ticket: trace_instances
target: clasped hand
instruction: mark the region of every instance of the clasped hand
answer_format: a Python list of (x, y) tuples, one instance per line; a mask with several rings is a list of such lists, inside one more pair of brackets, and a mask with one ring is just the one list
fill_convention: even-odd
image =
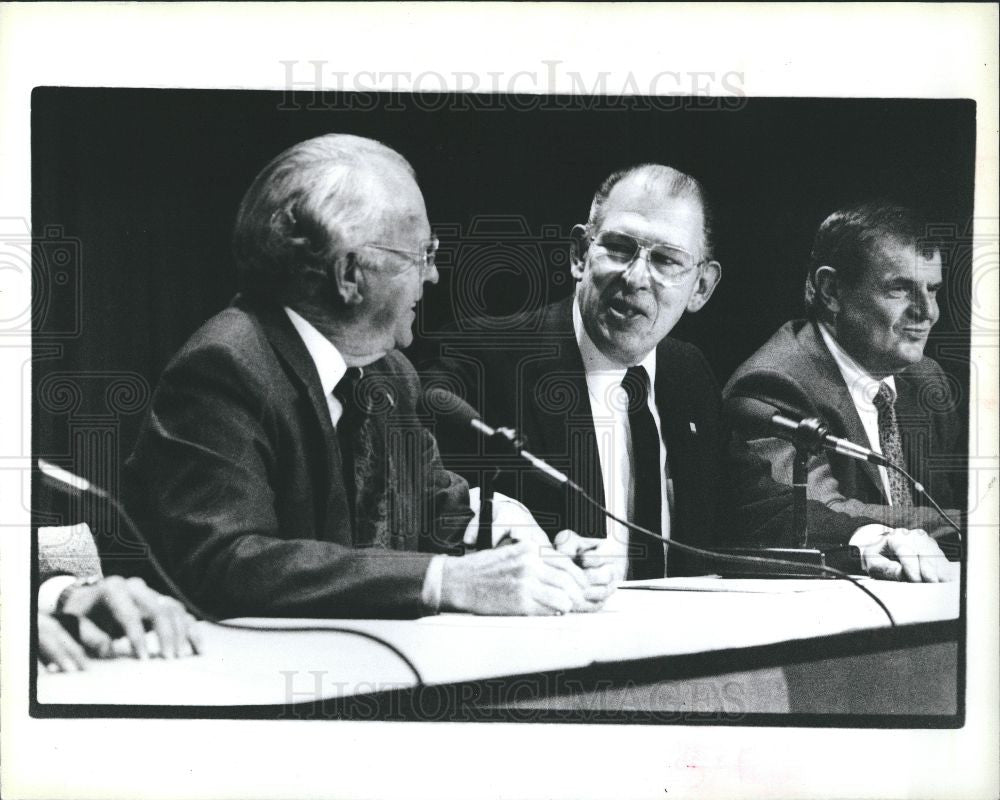
[(526, 525), (509, 532), (510, 544), (447, 560), (442, 583), (442, 608), (488, 615), (552, 615), (573, 612), (592, 612), (601, 609), (616, 587), (612, 566), (594, 552), (582, 552), (589, 547), (587, 540), (570, 531), (563, 531), (556, 538), (556, 547), (552, 546), (544, 532), (535, 525)]

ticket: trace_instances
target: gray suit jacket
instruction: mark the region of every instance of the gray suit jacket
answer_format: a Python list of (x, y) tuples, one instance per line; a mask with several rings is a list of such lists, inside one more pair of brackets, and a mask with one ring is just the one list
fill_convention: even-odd
[[(725, 398), (747, 397), (760, 399), (792, 418), (818, 417), (827, 424), (832, 434), (866, 446), (868, 439), (844, 380), (815, 323), (801, 319), (784, 324), (767, 343), (735, 372), (723, 391)], [(926, 357), (895, 376), (897, 395), (896, 408), (907, 469), (944, 508), (960, 509), (964, 498), (965, 472), (961, 409), (938, 363)], [(944, 525), (933, 510), (920, 504), (906, 509), (888, 506), (877, 466), (825, 451), (809, 461), (808, 496), (837, 511), (902, 527), (938, 530)], [(774, 479), (790, 484), (795, 448), (785, 440), (763, 436), (733, 420), (748, 448), (770, 464)]]
[(190, 339), (165, 369), (126, 472), (126, 499), (130, 509), (178, 581), (198, 603), (220, 616), (260, 615), (385, 617), (426, 614), (419, 597), (432, 552), (461, 552), (461, 536), (471, 516), (466, 481), (442, 468), (434, 439), (416, 416), (421, 384), (405, 356), (395, 351), (365, 369), (365, 380), (375, 381), (374, 440), (378, 477), (385, 482), (384, 516), (388, 516), (388, 541), (371, 541), (364, 520), (351, 521), (338, 442), (312, 359), (283, 310), (238, 298), (234, 305), (212, 318)]

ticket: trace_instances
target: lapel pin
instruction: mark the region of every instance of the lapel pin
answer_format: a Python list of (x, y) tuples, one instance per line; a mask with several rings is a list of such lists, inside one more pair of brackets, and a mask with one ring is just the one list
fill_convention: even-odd
[(696, 435), (697, 435), (698, 431), (697, 432), (697, 427), (694, 421), (689, 421), (689, 427), (692, 433)]

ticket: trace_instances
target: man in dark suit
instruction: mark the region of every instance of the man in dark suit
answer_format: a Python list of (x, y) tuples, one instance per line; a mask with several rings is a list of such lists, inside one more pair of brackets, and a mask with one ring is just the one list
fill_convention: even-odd
[[(788, 322), (756, 353), (736, 371), (724, 390), (725, 397), (758, 399), (793, 418), (819, 417), (833, 434), (872, 449), (905, 467), (957, 520), (964, 491), (961, 409), (939, 364), (923, 355), (927, 338), (938, 317), (937, 295), (942, 283), (941, 252), (923, 239), (927, 228), (911, 210), (896, 205), (868, 203), (839, 210), (820, 224), (810, 258), (806, 295), (809, 319)], [(878, 521), (897, 531), (883, 534), (867, 545), (867, 552), (879, 553), (879, 541), (892, 548), (912, 580), (940, 578), (942, 553), (932, 537), (944, 534), (949, 528), (900, 473), (825, 451), (811, 457), (808, 467), (808, 496), (834, 510)], [(789, 443), (743, 426), (742, 438), (753, 452), (769, 463), (775, 480), (790, 484), (794, 449)], [(901, 565), (882, 564), (898, 574)]]
[(418, 418), (419, 380), (409, 361), (395, 349), (410, 344), (415, 311), (425, 282), (437, 282), (434, 241), (412, 169), (398, 153), (376, 142), (355, 136), (327, 135), (295, 145), (274, 159), (254, 180), (238, 211), (233, 244), (244, 294), (197, 331), (166, 368), (127, 469), (128, 501), (145, 530), (153, 535), (178, 583), (199, 603), (220, 615), (347, 616), (412, 616), (444, 609), (491, 613), (552, 613), (599, 608), (609, 591), (609, 579), (555, 554), (542, 534), (514, 546), (463, 556), (471, 517), (466, 481), (442, 468), (435, 441)]
[[(462, 394), (492, 424), (514, 427), (526, 439), (529, 449), (569, 475), (602, 505), (656, 533), (693, 545), (751, 543), (771, 529), (785, 530), (791, 522), (790, 491), (771, 482), (750, 457), (736, 468), (735, 482), (724, 468), (728, 436), (721, 423), (720, 391), (701, 351), (668, 335), (685, 312), (695, 312), (706, 305), (721, 277), (721, 265), (713, 258), (710, 215), (702, 187), (695, 179), (667, 166), (647, 164), (618, 172), (608, 178), (595, 195), (587, 224), (573, 228), (569, 270), (577, 283), (574, 296), (533, 313), (498, 319), (488, 318), (461, 322), (455, 335), (441, 340), (438, 357), (425, 363), (424, 379)], [(615, 564), (617, 579), (664, 577), (664, 546), (629, 533), (577, 497), (554, 490), (514, 460), (496, 460), (472, 434), (437, 431), (445, 462), (479, 483), (489, 476), (495, 463), (505, 468), (495, 482), (498, 492), (524, 501), (539, 523), (565, 551), (582, 546), (574, 536), (602, 539), (594, 554)], [(714, 571), (718, 564), (700, 563), (673, 549), (666, 560), (667, 575)], [(842, 543), (860, 523), (819, 508), (834, 543)], [(736, 517), (737, 494), (744, 498), (753, 512)]]

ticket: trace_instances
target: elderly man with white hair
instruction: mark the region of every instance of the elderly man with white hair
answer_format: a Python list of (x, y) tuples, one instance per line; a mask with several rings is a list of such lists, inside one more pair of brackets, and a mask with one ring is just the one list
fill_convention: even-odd
[(198, 603), (222, 616), (396, 617), (455, 610), (492, 614), (549, 614), (598, 609), (614, 587), (608, 570), (583, 569), (555, 550), (528, 515), (514, 545), (465, 555), (472, 520), (467, 483), (441, 466), (436, 443), (418, 416), (419, 378), (399, 349), (411, 343), (415, 311), (426, 283), (436, 283), (435, 241), (411, 166), (396, 152), (376, 141), (335, 133), (293, 145), (262, 170), (244, 197), (235, 224), (234, 249), (243, 290), (233, 303), (198, 330), (166, 367), (127, 470), (128, 503), (178, 581)]

